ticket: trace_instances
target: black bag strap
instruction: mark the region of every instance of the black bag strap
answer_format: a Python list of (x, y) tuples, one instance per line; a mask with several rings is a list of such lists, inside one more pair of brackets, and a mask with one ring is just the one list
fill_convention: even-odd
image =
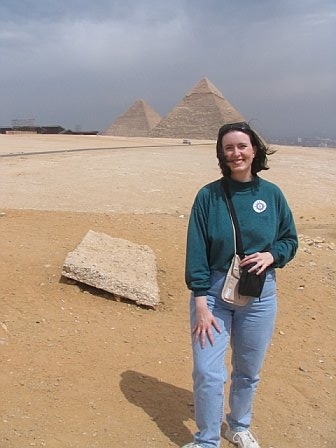
[(232, 201), (232, 199), (230, 189), (228, 184), (224, 178), (223, 179), (223, 186), (226, 200), (235, 230), (236, 236), (236, 251), (238, 255), (242, 258), (244, 258), (244, 253), (241, 235), (240, 229), (238, 221)]

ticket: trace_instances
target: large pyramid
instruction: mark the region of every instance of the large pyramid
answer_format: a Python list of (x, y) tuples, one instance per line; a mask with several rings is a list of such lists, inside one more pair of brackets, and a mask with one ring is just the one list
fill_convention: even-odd
[(131, 137), (146, 137), (151, 129), (163, 118), (151, 107), (143, 100), (141, 99), (134, 102), (135, 103), (113, 123), (108, 128), (102, 132), (102, 135), (107, 135)]
[(219, 129), (224, 123), (245, 121), (244, 117), (224, 98), (222, 94), (207, 78), (203, 78), (189, 91), (178, 105), (149, 132), (149, 137), (176, 138), (209, 139), (216, 139)]

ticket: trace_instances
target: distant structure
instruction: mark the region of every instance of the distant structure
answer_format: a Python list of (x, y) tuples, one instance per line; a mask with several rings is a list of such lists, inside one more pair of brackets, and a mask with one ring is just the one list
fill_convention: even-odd
[(222, 94), (207, 78), (203, 78), (188, 92), (179, 104), (148, 133), (148, 137), (169, 138), (208, 139), (213, 140), (217, 138), (218, 130), (225, 123), (245, 121), (244, 117), (224, 98)]
[(73, 134), (73, 132), (58, 125), (54, 126), (35, 126), (34, 124), (26, 125), (28, 124), (21, 125), (23, 124), (18, 124), (17, 120), (12, 120), (12, 123), (15, 122), (14, 126), (10, 127), (0, 127), (0, 134)]
[(84, 131), (79, 130), (73, 131), (65, 128), (59, 125), (51, 126), (35, 126), (35, 119), (12, 119), (12, 127), (0, 127), (0, 134), (56, 134), (79, 135), (97, 135), (98, 131)]
[(14, 129), (25, 130), (29, 131), (35, 128), (35, 120), (34, 118), (31, 118), (27, 119), (13, 119), (12, 122), (12, 128)]
[(134, 137), (147, 137), (150, 130), (156, 126), (162, 118), (152, 107), (143, 100), (138, 100), (130, 107), (113, 123), (105, 130), (100, 134), (105, 135), (117, 136)]

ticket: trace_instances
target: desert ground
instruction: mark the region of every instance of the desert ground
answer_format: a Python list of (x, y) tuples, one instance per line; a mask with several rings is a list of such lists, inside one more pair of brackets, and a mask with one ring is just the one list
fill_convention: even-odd
[[(180, 140), (122, 138), (91, 136), (0, 135), (0, 178), (1, 278), (0, 353), (1, 357), (0, 448), (48, 447), (53, 448), (158, 448), (179, 447), (192, 440), (194, 430), (188, 302), (189, 294), (184, 283), (185, 238), (190, 208), (197, 189), (220, 176), (215, 156), (215, 143), (206, 141), (183, 145)], [(252, 429), (262, 448), (336, 448), (335, 294), (336, 250), (336, 149), (289, 147), (278, 146), (269, 161), (271, 169), (261, 175), (281, 187), (293, 211), (300, 236), (300, 247), (296, 258), (283, 269), (277, 270), (279, 309), (275, 334), (265, 362), (255, 402)], [(114, 300), (109, 294), (62, 279), (61, 269), (68, 252), (74, 249), (90, 229), (151, 247), (156, 255), (161, 302), (156, 309), (140, 307), (130, 301)], [(233, 446), (223, 439), (222, 448)]]

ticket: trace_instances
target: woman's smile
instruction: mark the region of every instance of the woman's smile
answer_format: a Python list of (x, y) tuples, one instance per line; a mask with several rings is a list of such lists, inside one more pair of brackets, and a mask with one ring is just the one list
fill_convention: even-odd
[(223, 137), (222, 144), (226, 163), (229, 167), (231, 171), (231, 177), (239, 181), (247, 181), (251, 179), (251, 168), (255, 153), (254, 147), (253, 147), (249, 136), (243, 132), (234, 130), (225, 134)]

